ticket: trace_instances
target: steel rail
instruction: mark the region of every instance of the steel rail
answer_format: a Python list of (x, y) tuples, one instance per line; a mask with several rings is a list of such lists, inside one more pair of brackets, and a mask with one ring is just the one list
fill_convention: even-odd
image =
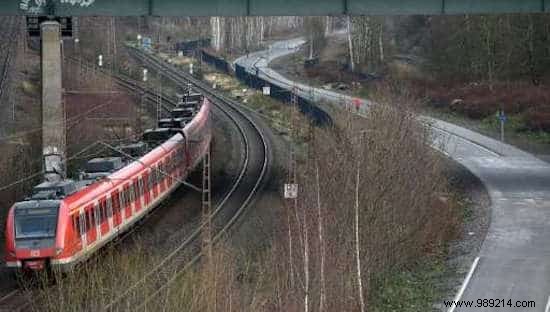
[[(25, 311), (31, 306), (31, 302), (25, 296), (25, 292), (20, 288), (15, 288), (10, 291), (0, 298), (0, 312), (5, 310), (18, 312), (21, 311)], [(135, 83), (129, 78), (125, 78), (113, 75), (119, 84), (129, 90), (139, 92), (147, 92), (147, 100), (155, 105), (158, 95), (155, 91), (144, 89), (136, 82)], [(126, 238), (135, 232), (140, 226), (138, 224), (142, 224), (160, 211), (165, 202), (164, 202), (144, 216), (137, 222), (140, 223), (131, 227), (110, 243), (111, 246), (115, 246), (121, 243)], [(170, 105), (165, 105), (162, 107), (166, 110), (176, 106), (176, 101), (167, 97), (165, 94), (162, 99)], [(77, 60), (66, 56), (66, 60), (73, 61)]]
[[(265, 178), (268, 172), (271, 161), (269, 142), (259, 126), (245, 113), (241, 110), (245, 107), (233, 101), (214, 91), (201, 81), (189, 75), (183, 73), (174, 67), (166, 64), (158, 60), (152, 56), (148, 56), (137, 50), (132, 50), (135, 57), (153, 68), (157, 70), (162, 70), (164, 75), (177, 83), (186, 84), (190, 81), (198, 91), (202, 93), (212, 101), (215, 106), (223, 112), (237, 124), (246, 141), (247, 154), (250, 153), (251, 144), (246, 136), (244, 128), (240, 124), (235, 116), (235, 113), (248, 123), (261, 145), (262, 157), (261, 171), (256, 179), (252, 188), (242, 203), (237, 210), (225, 224), (214, 236), (213, 242), (219, 241), (222, 237), (236, 222), (250, 204), (256, 194), (265, 183)], [(169, 255), (153, 270), (143, 279), (129, 288), (107, 305), (105, 307), (106, 310), (114, 309), (116, 304), (120, 302), (134, 290), (145, 283), (148, 277), (152, 276), (158, 270), (166, 267), (167, 263), (177, 256), (196, 239), (197, 239), (209, 222), (205, 221), (200, 226), (189, 238), (179, 246)], [(176, 268), (176, 273), (164, 281), (154, 294), (148, 297), (141, 303), (140, 307), (146, 304), (197, 261), (202, 257), (202, 251), (199, 251), (196, 255)], [(228, 198), (226, 198), (212, 214), (209, 218), (211, 220), (219, 214), (225, 203)]]
[(7, 24), (9, 23), (8, 30), (9, 28), (11, 32), (4, 45), (3, 50), (5, 50), (6, 55), (5, 55), (2, 68), (2, 72), (0, 76), (0, 100), (4, 94), (5, 85), (8, 79), (9, 71), (14, 47), (17, 42), (16, 37), (17, 39), (17, 32), (19, 28), (20, 22), (20, 18), (14, 17), (9, 17)]

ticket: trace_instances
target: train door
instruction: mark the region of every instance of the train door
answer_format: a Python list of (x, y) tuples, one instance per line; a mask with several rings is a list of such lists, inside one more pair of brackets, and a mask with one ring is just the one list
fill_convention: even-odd
[(126, 211), (125, 213), (126, 206), (125, 201), (124, 186), (120, 186), (118, 190), (118, 192), (120, 215), (121, 223), (124, 223), (126, 220)]
[(87, 239), (86, 218), (86, 213), (84, 209), (81, 209), (78, 219), (78, 229), (77, 233), (79, 234), (80, 238), (81, 246), (80, 246), (83, 251), (86, 248), (87, 244)]
[(181, 151), (180, 158), (181, 156), (180, 169), (180, 178), (185, 181), (187, 170), (187, 169), (190, 165), (191, 160), (190, 156), (189, 145), (186, 143)]
[(166, 179), (164, 161), (160, 161), (158, 165), (157, 176), (158, 176), (159, 192), (160, 194), (164, 193), (166, 189), (166, 184), (165, 186)]
[(145, 191), (143, 180), (143, 176), (139, 176), (141, 177), (138, 177), (138, 191), (140, 195), (140, 199), (142, 204), (142, 207), (146, 208), (148, 206), (148, 202), (147, 197)]
[(109, 228), (109, 232), (111, 232), (114, 228), (114, 224), (113, 207), (113, 203), (112, 199), (111, 194), (108, 194), (106, 199), (107, 219)]
[(138, 179), (134, 179), (132, 182), (132, 184), (130, 186), (130, 193), (132, 194), (132, 198), (134, 203), (135, 210), (135, 213), (139, 212), (142, 208), (141, 201), (141, 199), (138, 193), (137, 180)]
[(118, 188), (117, 190), (113, 191), (113, 192), (111, 196), (112, 205), (113, 217), (113, 226), (118, 229), (122, 222), (122, 211), (121, 207), (122, 207), (120, 199), (120, 193), (121, 193)]
[(167, 159), (167, 164), (166, 168), (167, 172), (166, 173), (168, 174), (167, 181), (168, 188), (170, 188), (172, 186), (173, 182), (173, 168), (174, 170), (173, 161), (174, 161), (173, 154), (170, 154)]
[(159, 183), (158, 179), (158, 175), (157, 168), (158, 167), (154, 166), (152, 171), (151, 172), (152, 181), (153, 197), (155, 199), (159, 196), (158, 187), (158, 183)]
[(122, 193), (124, 201), (123, 199), (124, 205), (123, 203), (124, 214), (126, 219), (130, 219), (132, 215), (132, 210), (133, 212), (132, 206), (133, 204), (131, 200), (131, 197), (129, 189), (129, 184), (126, 184), (123, 188), (123, 193)]
[(97, 229), (95, 219), (95, 211), (93, 203), (86, 208), (85, 216), (86, 224), (87, 232), (86, 230), (87, 239), (87, 243), (90, 244), (96, 241), (97, 235)]
[(147, 185), (147, 191), (149, 195), (150, 199), (150, 202), (153, 202), (155, 198), (154, 196), (153, 189), (153, 173), (151, 169), (150, 169), (148, 170), (147, 171), (147, 178), (145, 182)]
[(149, 181), (149, 176), (148, 172), (146, 172), (142, 175), (141, 179), (141, 183), (143, 187), (144, 198), (145, 200), (145, 204), (147, 207), (149, 206), (151, 202), (150, 189), (148, 181)]
[(106, 198), (102, 198), (99, 202), (99, 224), (101, 232), (101, 236), (107, 235), (108, 234), (110, 230), (107, 213), (107, 202)]
[(99, 201), (97, 201), (94, 205), (93, 213), (95, 222), (95, 226), (98, 240), (100, 240), (102, 236), (101, 224), (101, 220), (100, 209)]
[(181, 150), (180, 157), (182, 157), (182, 159), (180, 163), (181, 172), (180, 173), (180, 179), (185, 180), (187, 173), (188, 170), (192, 164), (192, 158), (191, 153), (192, 153), (191, 149), (191, 145), (188, 140), (186, 140), (182, 149)]

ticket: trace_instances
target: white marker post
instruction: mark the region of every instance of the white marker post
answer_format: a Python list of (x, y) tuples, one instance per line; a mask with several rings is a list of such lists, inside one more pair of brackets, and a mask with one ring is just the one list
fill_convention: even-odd
[(285, 184), (284, 187), (284, 198), (287, 199), (296, 199), (298, 195), (298, 184)]
[(98, 57), (98, 66), (102, 67), (103, 65), (103, 55), (100, 54)]
[(145, 67), (143, 70), (143, 74), (142, 78), (143, 82), (147, 82), (148, 78), (148, 76), (147, 75), (148, 71)]

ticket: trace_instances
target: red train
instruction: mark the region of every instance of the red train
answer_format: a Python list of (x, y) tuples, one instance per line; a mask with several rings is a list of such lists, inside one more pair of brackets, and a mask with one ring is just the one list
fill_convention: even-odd
[(206, 153), (211, 140), (210, 113), (211, 105), (208, 100), (197, 94), (189, 94), (186, 100), (178, 104), (179, 109), (172, 111), (172, 118), (160, 120), (158, 129), (149, 130), (144, 133), (142, 141), (135, 144), (119, 147), (123, 151), (116, 157), (97, 158), (88, 162), (85, 170), (78, 181), (66, 180), (59, 182), (45, 182), (34, 188), (33, 195), (24, 201), (17, 203), (9, 210), (5, 232), (6, 242), (6, 266), (22, 270), (40, 270), (48, 268), (66, 270), (87, 259), (103, 246), (131, 227), (153, 209), (175, 190)]

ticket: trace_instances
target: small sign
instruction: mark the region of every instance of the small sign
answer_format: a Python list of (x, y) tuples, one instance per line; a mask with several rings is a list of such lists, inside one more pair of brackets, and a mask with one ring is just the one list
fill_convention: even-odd
[(270, 86), (264, 86), (263, 89), (263, 95), (270, 95)]
[(500, 122), (505, 123), (507, 121), (507, 117), (504, 112), (504, 110), (503, 112), (502, 110), (497, 113), (497, 118), (498, 118)]
[(148, 37), (143, 37), (142, 43), (142, 47), (145, 49), (151, 49), (152, 47), (152, 39)]
[(284, 198), (287, 199), (296, 199), (298, 196), (298, 184), (285, 184), (284, 187)]
[(148, 78), (148, 76), (147, 78), (148, 71), (147, 69), (143, 69), (143, 76), (142, 78), (143, 82), (147, 82)]
[(60, 24), (61, 36), (64, 37), (72, 37), (73, 30), (72, 19), (71, 17), (60, 17), (38, 16), (26, 16), (27, 30), (30, 37), (41, 37), (41, 30), (40, 26), (43, 22), (50, 21), (56, 21)]

